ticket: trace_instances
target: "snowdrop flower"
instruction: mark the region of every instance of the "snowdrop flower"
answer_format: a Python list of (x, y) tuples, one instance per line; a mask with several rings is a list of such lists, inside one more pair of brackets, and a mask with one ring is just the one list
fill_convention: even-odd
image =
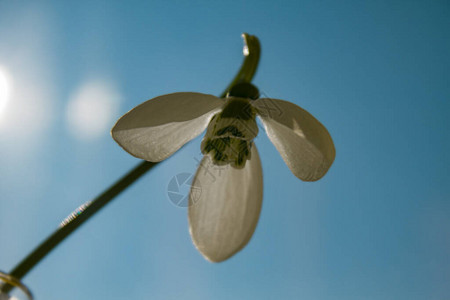
[(334, 161), (335, 153), (333, 142), (326, 128), (308, 112), (294, 104), (283, 100), (260, 98), (257, 88), (247, 82), (233, 86), (225, 99), (200, 93), (182, 92), (160, 96), (142, 103), (120, 118), (112, 130), (112, 137), (121, 147), (134, 156), (152, 162), (159, 162), (169, 157), (186, 143), (199, 135), (208, 128), (201, 144), (201, 150), (204, 156), (193, 180), (192, 186), (201, 186), (200, 196), (191, 190), (188, 215), (191, 236), (196, 247), (206, 259), (215, 262), (226, 260), (244, 247), (252, 236), (257, 224), (262, 204), (263, 188), (262, 169), (257, 149), (253, 142), (258, 133), (256, 115), (260, 118), (268, 136), (293, 174), (304, 181), (314, 181), (323, 177)]

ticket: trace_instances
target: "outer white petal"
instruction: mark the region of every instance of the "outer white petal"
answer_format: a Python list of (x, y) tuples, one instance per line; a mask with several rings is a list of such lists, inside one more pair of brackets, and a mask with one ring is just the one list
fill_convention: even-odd
[(251, 238), (257, 225), (262, 204), (262, 191), (263, 187), (262, 170), (259, 156), (255, 145), (253, 145), (251, 159), (247, 161), (244, 169), (236, 169), (229, 165), (223, 166), (214, 165), (208, 154), (203, 158), (196, 174), (192, 185), (201, 189), (191, 190), (188, 216), (189, 216), (190, 233), (195, 246), (203, 255), (207, 259), (213, 262), (219, 262), (227, 259), (243, 248)]
[(131, 110), (119, 119), (113, 128), (111, 132), (113, 138), (121, 147), (134, 156), (149, 161), (156, 162), (161, 161), (167, 158), (189, 141), (203, 132), (212, 116), (219, 111), (224, 101), (212, 95), (188, 92), (180, 92), (157, 97), (141, 104)]
[(314, 181), (319, 179), (324, 176), (334, 161), (335, 155), (335, 148), (330, 135), (323, 125), (309, 113), (293, 103), (281, 100), (263, 98), (255, 101), (253, 104), (257, 109), (260, 117), (265, 127), (266, 133), (279, 152), (285, 162), (295, 176), (305, 181)]

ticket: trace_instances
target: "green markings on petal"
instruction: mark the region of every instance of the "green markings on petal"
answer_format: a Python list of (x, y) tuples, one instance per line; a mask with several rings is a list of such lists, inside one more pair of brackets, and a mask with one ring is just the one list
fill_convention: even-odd
[(230, 137), (214, 137), (216, 138), (206, 139), (202, 143), (202, 151), (204, 154), (211, 153), (213, 160), (216, 165), (221, 165), (230, 164), (236, 168), (240, 168), (244, 167), (247, 159), (250, 159), (250, 153), (252, 145), (252, 142)]
[(211, 120), (201, 146), (203, 155), (210, 153), (213, 160), (214, 164), (219, 165), (231, 164), (234, 168), (243, 168), (247, 160), (251, 158), (251, 150), (253, 139), (257, 136), (258, 128), (255, 119), (256, 114), (255, 110), (248, 100), (243, 98), (229, 98), (222, 111), (214, 116)]
[(243, 133), (239, 131), (239, 129), (234, 125), (230, 125), (228, 126), (227, 126), (218, 130), (216, 133), (217, 136), (225, 135), (226, 133), (230, 132), (232, 136), (237, 137), (243, 137)]

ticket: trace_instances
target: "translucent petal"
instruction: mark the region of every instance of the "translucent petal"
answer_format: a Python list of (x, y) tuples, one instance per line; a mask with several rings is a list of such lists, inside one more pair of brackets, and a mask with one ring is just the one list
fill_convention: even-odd
[(258, 152), (255, 145), (253, 145), (251, 159), (247, 161), (243, 169), (234, 168), (229, 165), (221, 166), (214, 165), (209, 155), (204, 156), (195, 176), (192, 186), (197, 187), (196, 189), (191, 189), (190, 197), (189, 216), (190, 233), (195, 246), (205, 258), (213, 262), (219, 262), (227, 259), (243, 248), (248, 242), (253, 234), (258, 221), (262, 203), (262, 191), (263, 187), (262, 170)]
[(160, 96), (142, 103), (127, 113), (118, 120), (111, 132), (113, 138), (121, 147), (134, 156), (148, 161), (157, 162), (166, 159), (180, 148), (186, 143), (203, 132), (212, 116), (219, 111), (224, 101), (212, 95), (208, 95), (199, 93), (181, 92)]
[(290, 102), (274, 99), (263, 98), (255, 101), (253, 104), (257, 109), (260, 117), (265, 127), (266, 133), (279, 152), (285, 162), (295, 176), (305, 181), (315, 181), (324, 176), (334, 161), (335, 155), (335, 150), (333, 142), (329, 133), (323, 125), (309, 113), (296, 105)]

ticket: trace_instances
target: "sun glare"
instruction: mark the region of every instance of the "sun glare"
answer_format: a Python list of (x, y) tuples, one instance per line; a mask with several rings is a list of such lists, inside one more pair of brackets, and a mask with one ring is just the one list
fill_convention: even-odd
[(113, 117), (118, 109), (118, 105), (121, 97), (114, 87), (115, 85), (111, 83), (99, 81), (92, 81), (86, 83), (78, 88), (72, 96), (68, 104), (67, 111), (67, 119), (70, 131), (78, 138), (82, 140), (91, 140), (103, 136), (109, 136), (109, 129), (113, 124)]
[(7, 77), (5, 71), (2, 71), (4, 70), (0, 68), (0, 114), (3, 112), (7, 104), (9, 95), (9, 89)]

